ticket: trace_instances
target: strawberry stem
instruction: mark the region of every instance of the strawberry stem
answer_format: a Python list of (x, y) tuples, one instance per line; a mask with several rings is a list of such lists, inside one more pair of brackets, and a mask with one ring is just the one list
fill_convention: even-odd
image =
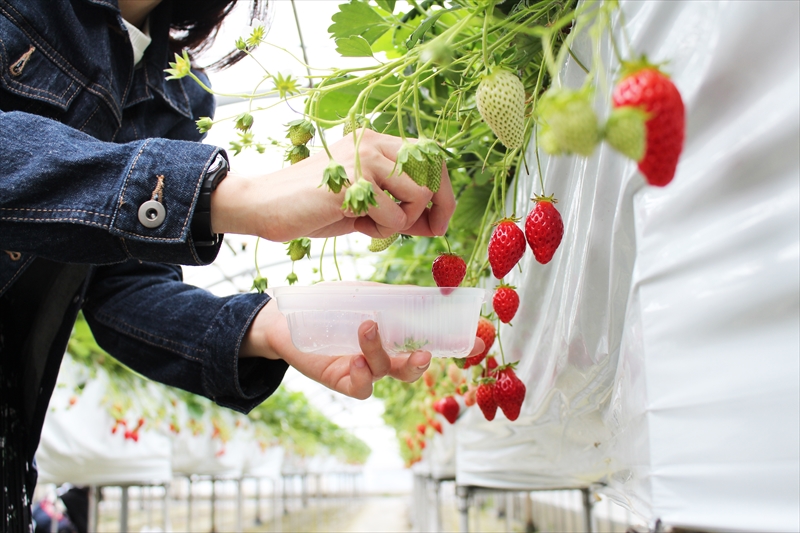
[(260, 240), (260, 237), (257, 237), (256, 240), (254, 254), (255, 269), (256, 269), (257, 278), (262, 278), (258, 262), (258, 248)]
[(322, 248), (320, 254), (320, 261), (319, 270), (320, 278), (320, 282), (324, 281), (323, 270), (323, 263), (324, 251), (328, 241), (328, 238), (325, 238), (323, 242)]
[(488, 3), (485, 10), (483, 26), (482, 37), (482, 47), (484, 64), (488, 69), (489, 63), (488, 31), (489, 21), (491, 16), (491, 12), (493, 11), (495, 2), (493, 0)]
[(500, 328), (501, 322), (498, 316), (497, 321), (497, 340), (501, 358), (502, 365), (505, 365), (504, 351), (501, 338), (500, 332)]
[(333, 237), (333, 258), (337, 273), (339, 281), (342, 281), (342, 276), (339, 267), (337, 257), (336, 247), (337, 241), (337, 237)]

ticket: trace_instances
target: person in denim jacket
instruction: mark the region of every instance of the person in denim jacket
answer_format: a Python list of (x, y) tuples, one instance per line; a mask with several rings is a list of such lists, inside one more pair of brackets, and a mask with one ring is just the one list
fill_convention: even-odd
[[(370, 396), (373, 382), (387, 375), (407, 381), (417, 380), (430, 362), (430, 352), (418, 351), (406, 357), (389, 358), (381, 347), (376, 323), (367, 321), (358, 329), (363, 355), (332, 357), (303, 355), (293, 347), (285, 320), (266, 294), (239, 294), (222, 298), (183, 283), (180, 265), (205, 265), (215, 260), (224, 233), (251, 234), (275, 241), (361, 232), (378, 238), (397, 232), (419, 235), (443, 235), (456, 205), (445, 168), (440, 191), (434, 195), (405, 176), (388, 180), (401, 140), (367, 131), (359, 148), (364, 176), (375, 184), (380, 205), (359, 218), (341, 211), (342, 197), (318, 187), (328, 160), (324, 153), (266, 176), (242, 176), (231, 170), (211, 195), (210, 215), (195, 217), (203, 181), (227, 158), (220, 148), (203, 144), (194, 121), (213, 114), (214, 98), (189, 79), (166, 81), (164, 71), (176, 50), (200, 50), (232, 7), (234, 0), (0, 0), (0, 363), (4, 532), (30, 530), (30, 504), (36, 480), (34, 457), (46, 411), (75, 318), (82, 309), (99, 344), (126, 365), (152, 379), (208, 397), (219, 404), (246, 413), (274, 393), (289, 365), (332, 389), (360, 399)], [(348, 138), (332, 146), (333, 156), (353, 175), (354, 144)], [(390, 202), (381, 189), (389, 191), (400, 203)], [(169, 28), (183, 30), (171, 38)]]

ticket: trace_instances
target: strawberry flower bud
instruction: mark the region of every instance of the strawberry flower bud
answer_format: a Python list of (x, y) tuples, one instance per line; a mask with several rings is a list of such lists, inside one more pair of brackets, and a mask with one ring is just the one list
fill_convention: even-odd
[(236, 118), (235, 128), (242, 131), (246, 131), (250, 129), (253, 123), (253, 117), (250, 113), (244, 112)]
[(344, 201), (342, 205), (343, 210), (349, 209), (356, 215), (362, 215), (367, 213), (370, 206), (376, 206), (378, 205), (373, 188), (371, 183), (363, 178), (359, 178), (354, 184), (347, 188)]
[(196, 121), (197, 128), (200, 133), (207, 133), (211, 129), (213, 125), (213, 120), (209, 117), (202, 117)]
[(182, 57), (175, 53), (175, 62), (170, 62), (169, 65), (171, 68), (165, 70), (166, 73), (170, 75), (166, 77), (166, 80), (179, 79), (189, 75), (191, 70), (191, 61), (186, 50), (183, 50)]
[(335, 194), (340, 192), (343, 186), (350, 184), (347, 174), (343, 166), (330, 159), (329, 164), (323, 172), (323, 179), (320, 186), (327, 186), (329, 190)]

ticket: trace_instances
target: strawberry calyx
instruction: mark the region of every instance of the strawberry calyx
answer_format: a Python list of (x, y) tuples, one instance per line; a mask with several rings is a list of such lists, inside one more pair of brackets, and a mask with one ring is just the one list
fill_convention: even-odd
[(554, 195), (547, 196), (541, 195), (536, 195), (536, 193), (532, 199), (531, 197), (531, 201), (533, 201), (537, 203), (542, 202), (549, 202), (554, 204), (558, 204), (558, 200), (554, 198)]
[(646, 54), (642, 54), (639, 58), (624, 61), (621, 63), (620, 74), (620, 79), (623, 79), (633, 75), (643, 70), (650, 69), (656, 70), (664, 76), (669, 78), (669, 75), (659, 68), (667, 63), (665, 62), (654, 64), (648, 60)]
[(515, 217), (512, 213), (512, 216), (508, 217), (504, 217), (498, 220), (491, 225), (494, 227), (498, 226), (504, 223), (510, 222), (515, 224), (521, 220), (521, 217)]
[(495, 290), (504, 289), (504, 288), (509, 289), (516, 290), (516, 286), (511, 285), (504, 282), (505, 281), (500, 281), (502, 282), (495, 286)]
[(517, 362), (512, 362), (499, 365), (495, 368), (493, 373), (498, 374), (507, 369), (515, 370), (518, 364), (518, 360)]

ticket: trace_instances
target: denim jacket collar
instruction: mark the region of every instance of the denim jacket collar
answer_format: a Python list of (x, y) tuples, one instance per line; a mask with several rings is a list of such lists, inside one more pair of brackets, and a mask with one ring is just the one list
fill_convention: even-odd
[[(192, 114), (189, 99), (183, 87), (183, 80), (173, 80), (167, 81), (164, 70), (172, 59), (172, 54), (169, 44), (169, 24), (172, 8), (172, 0), (164, 0), (150, 13), (150, 33), (153, 39), (146, 51), (140, 66), (134, 71), (134, 83), (123, 104), (124, 109), (143, 101), (153, 99), (153, 93), (158, 94), (169, 106), (184, 117), (192, 118)], [(117, 0), (83, 0), (89, 3), (108, 8), (115, 12), (120, 17), (119, 24), (121, 30), (127, 32), (122, 22)], [(143, 81), (136, 79), (140, 76), (144, 77)]]

